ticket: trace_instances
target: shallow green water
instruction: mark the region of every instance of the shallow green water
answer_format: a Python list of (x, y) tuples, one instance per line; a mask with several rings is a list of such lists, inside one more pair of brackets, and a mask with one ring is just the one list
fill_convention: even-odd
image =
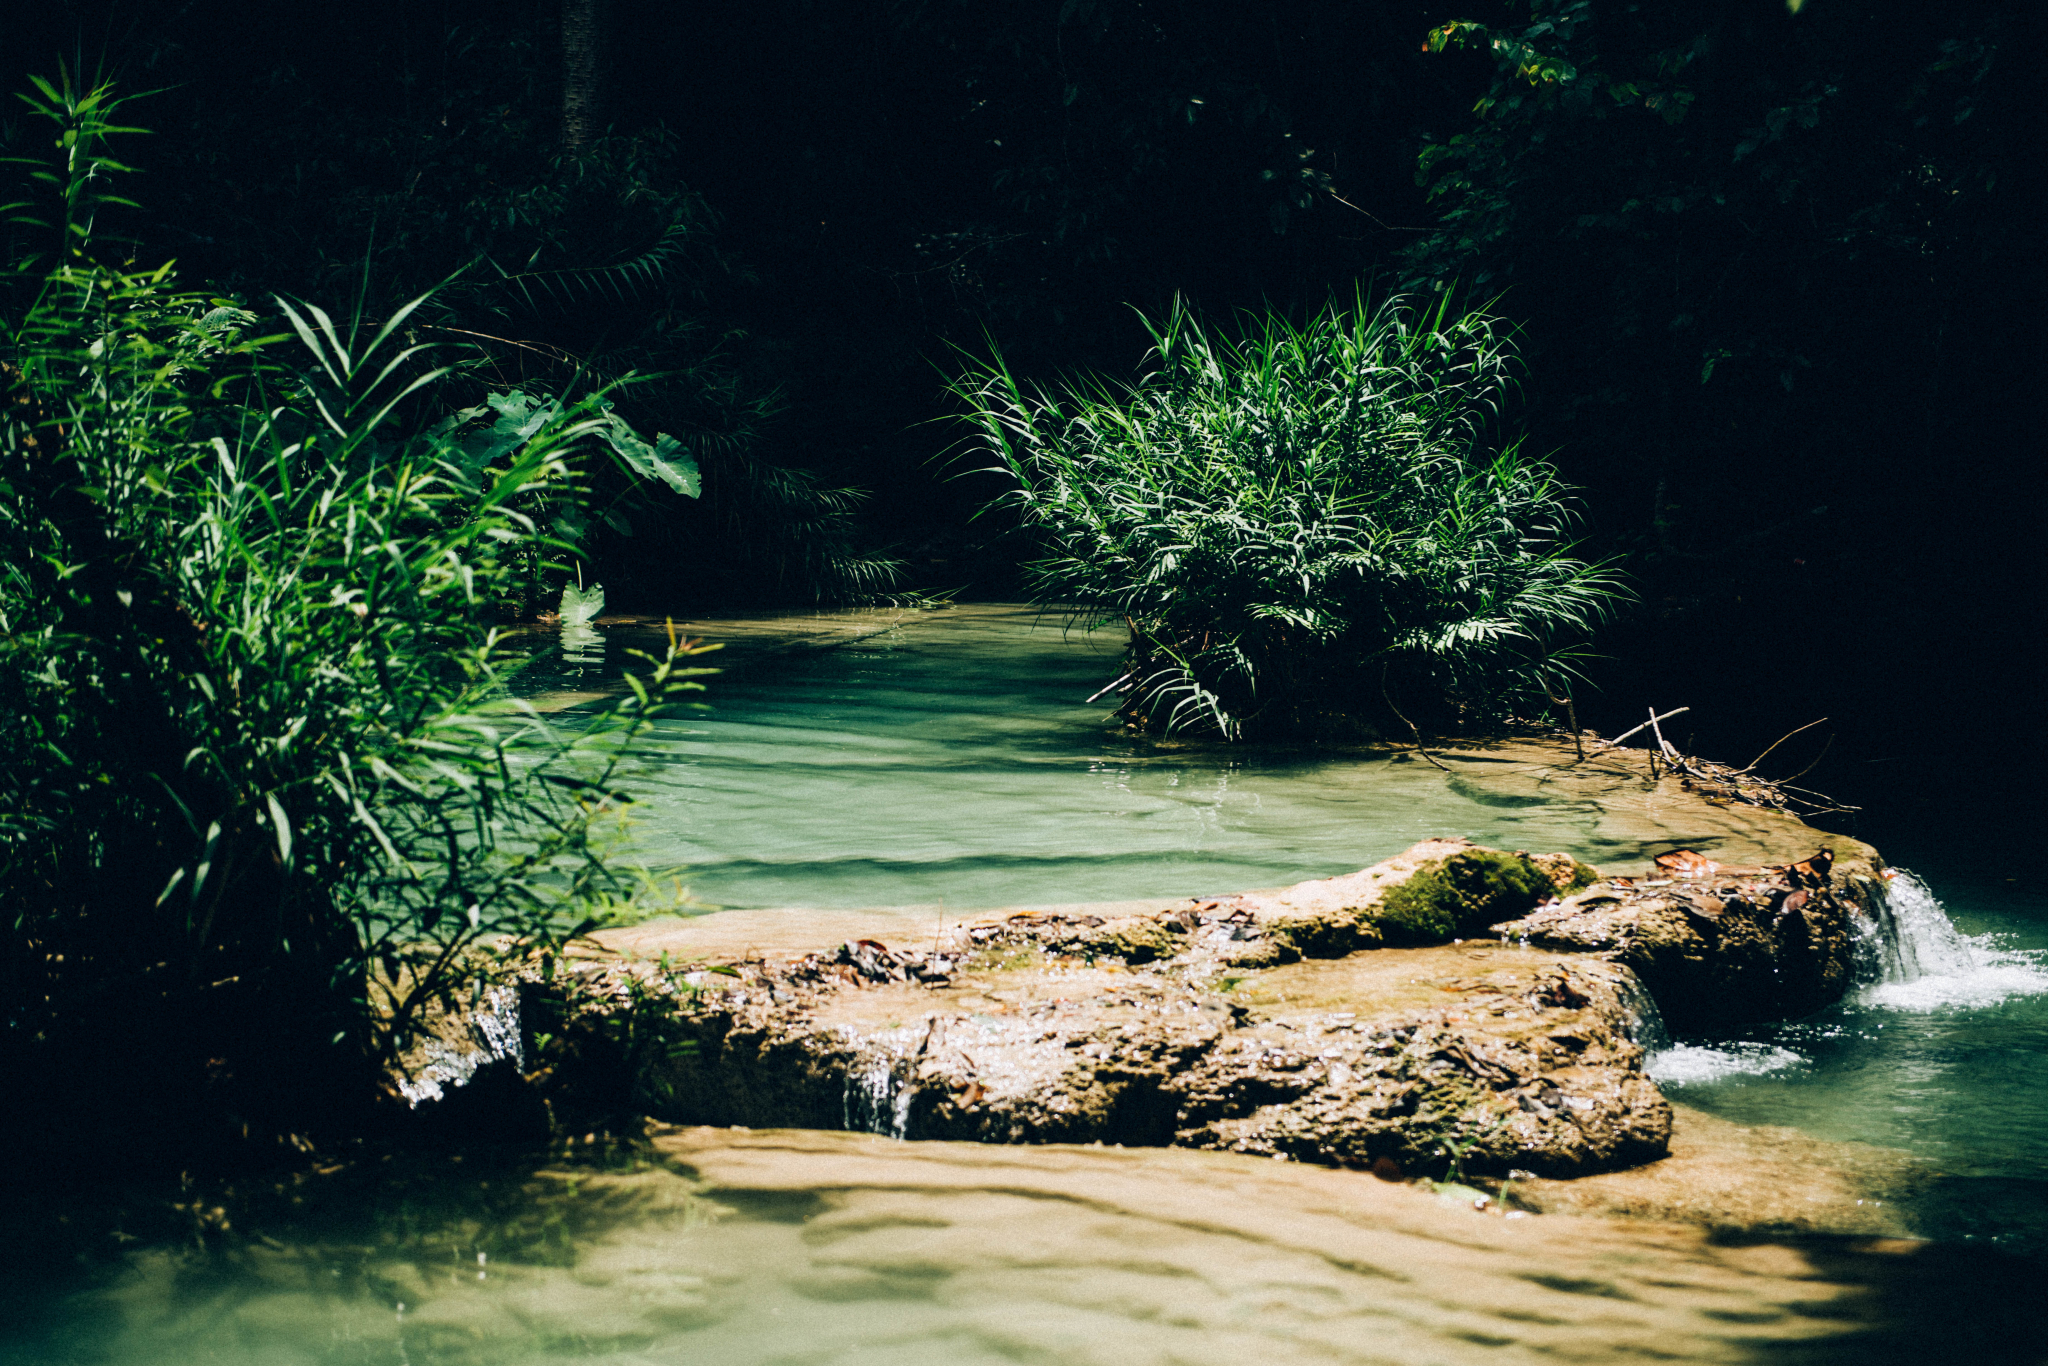
[(1902, 1149), (1924, 1160), (1930, 1172), (1925, 1185), (1905, 1193), (1917, 1231), (1931, 1237), (1977, 1240), (2048, 1254), (2048, 897), (1994, 883), (1962, 882), (1946, 905), (1909, 873), (1892, 883), (1901, 952), (1884, 980), (1868, 983), (1838, 1004), (1801, 1020), (1763, 1024), (1722, 1036), (1685, 1039), (1653, 1061), (1653, 1071), (1670, 1097), (1748, 1125), (1790, 1125), (1819, 1137)]
[[(839, 649), (745, 667), (711, 682), (709, 711), (663, 725), (632, 785), (642, 801), (634, 852), (656, 868), (677, 868), (697, 899), (728, 907), (1001, 907), (1229, 893), (1355, 870), (1430, 836), (1460, 835), (1501, 847), (1570, 851), (1591, 861), (1639, 860), (1683, 837), (1712, 848), (1714, 832), (1667, 831), (1650, 843), (1584, 799), (1508, 795), (1410, 758), (1362, 760), (1357, 754), (1144, 742), (1114, 734), (1105, 704), (1084, 701), (1116, 676), (1116, 639), (1067, 631), (1026, 611), (979, 608), (938, 614)], [(530, 691), (589, 685), (623, 663), (623, 642), (597, 641), (579, 666), (554, 665), (529, 676)]]
[[(684, 864), (695, 895), (715, 904), (758, 907), (985, 907), (1214, 894), (1351, 871), (1428, 836), (1463, 835), (1496, 847), (1567, 850), (1597, 864), (1632, 861), (1681, 843), (1713, 850), (1715, 833), (1685, 828), (1686, 813), (1622, 809), (1628, 798), (1541, 794), (1427, 766), (1325, 751), (1280, 752), (1137, 742), (1108, 731), (1105, 706), (1082, 701), (1115, 675), (1115, 640), (1072, 633), (1023, 611), (976, 610), (922, 619), (843, 648), (746, 668), (712, 683), (713, 711), (671, 725), (647, 752), (640, 850), (653, 864)], [(1870, 1143), (1911, 1153), (1936, 1173), (1910, 1195), (1924, 1232), (2048, 1253), (2048, 898), (2004, 881), (1957, 883), (1952, 919), (1932, 893), (1910, 878), (1897, 884), (1902, 920), (1888, 975), (1819, 1015), (1712, 1038), (1681, 1039), (1654, 1066), (1671, 1097), (1747, 1124), (1790, 1124), (1823, 1138)], [(580, 664), (537, 674), (534, 687), (586, 686), (618, 662), (598, 640)]]
[[(1892, 972), (1827, 1013), (1726, 1038), (1680, 1040), (1655, 1063), (1671, 1095), (1736, 1119), (1906, 1149), (1944, 1174), (1914, 1194), (1913, 1218), (1950, 1244), (1890, 1253), (1824, 1239), (1783, 1246), (1613, 1223), (1490, 1219), (1348, 1173), (1307, 1171), (1218, 1154), (988, 1148), (891, 1142), (869, 1135), (732, 1136), (727, 1147), (635, 1171), (542, 1170), (516, 1160), (404, 1159), (268, 1190), (76, 1188), (15, 1200), (0, 1218), (0, 1365), (433, 1366), (568, 1361), (696, 1366), (1237, 1366), (1241, 1363), (1522, 1362), (2023, 1363), (2047, 1352), (2039, 1266), (2002, 1250), (2048, 1251), (2048, 927), (2041, 898), (1977, 886), (1955, 896), (1954, 921), (1906, 882)], [(639, 836), (649, 862), (681, 865), (707, 901), (766, 907), (987, 906), (1228, 892), (1354, 869), (1424, 836), (1447, 834), (1613, 862), (1712, 835), (1615, 819), (1594, 802), (1451, 778), (1419, 763), (1138, 745), (1105, 732), (1102, 708), (1080, 701), (1109, 678), (1112, 650), (986, 612), (738, 672), (716, 684), (717, 711), (671, 725), (642, 755), (652, 794)], [(601, 639), (533, 673), (534, 689), (590, 687), (610, 665)]]
[(1808, 1363), (2033, 1362), (2045, 1319), (2028, 1290), (2037, 1267), (1940, 1248), (1883, 1252), (1839, 1243), (1747, 1246), (1683, 1230), (1546, 1217), (1507, 1221), (1359, 1174), (1286, 1167), (1218, 1154), (903, 1143), (866, 1135), (718, 1135), (645, 1170), (600, 1172), (445, 1159), (388, 1162), (236, 1196), (199, 1182), (178, 1203), (131, 1194), (126, 1224), (112, 1211), (76, 1211), (62, 1230), (7, 1228), (11, 1258), (0, 1258), (0, 1364), (18, 1366), (478, 1366), (577, 1361), (629, 1366), (1287, 1366), (1336, 1363)]

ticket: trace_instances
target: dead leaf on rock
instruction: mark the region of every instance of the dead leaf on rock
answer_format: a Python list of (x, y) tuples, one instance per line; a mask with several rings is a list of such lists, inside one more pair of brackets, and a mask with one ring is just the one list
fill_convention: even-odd
[(1659, 870), (1679, 878), (1702, 878), (1712, 876), (1718, 866), (1714, 861), (1690, 849), (1681, 849), (1656, 856), (1654, 861)]
[(1806, 887), (1821, 887), (1829, 884), (1834, 856), (1832, 848), (1823, 848), (1808, 859), (1788, 866), (1787, 871), (1795, 885)]

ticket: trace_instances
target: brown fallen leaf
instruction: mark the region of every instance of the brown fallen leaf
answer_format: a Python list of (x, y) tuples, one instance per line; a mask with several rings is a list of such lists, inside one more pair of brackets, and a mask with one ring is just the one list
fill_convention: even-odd
[(1806, 860), (1790, 865), (1787, 870), (1796, 885), (1812, 887), (1826, 886), (1829, 882), (1834, 855), (1831, 848), (1823, 848)]
[(1711, 922), (1718, 921), (1725, 912), (1726, 908), (1725, 902), (1713, 896), (1676, 898), (1685, 914)]
[(1690, 849), (1681, 849), (1656, 856), (1654, 861), (1659, 869), (1673, 876), (1683, 878), (1698, 878), (1711, 876), (1719, 866), (1712, 860)]

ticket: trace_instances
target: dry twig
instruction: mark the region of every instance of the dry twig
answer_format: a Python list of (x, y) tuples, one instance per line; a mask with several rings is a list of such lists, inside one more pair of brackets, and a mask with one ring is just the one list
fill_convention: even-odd
[(1756, 758), (1742, 771), (1751, 772), (1771, 753), (1787, 740), (1804, 731), (1827, 721), (1828, 717), (1822, 717), (1814, 722), (1808, 723), (1781, 737)]

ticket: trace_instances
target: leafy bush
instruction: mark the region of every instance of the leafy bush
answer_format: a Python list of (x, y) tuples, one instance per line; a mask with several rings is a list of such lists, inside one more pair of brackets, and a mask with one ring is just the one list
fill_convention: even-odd
[(250, 337), (251, 315), (176, 287), (168, 271), (97, 264), (92, 229), (118, 165), (104, 151), (118, 102), (107, 90), (38, 83), (37, 111), (57, 127), (59, 160), (31, 168), (29, 197), (0, 213), (8, 254), (0, 273), (0, 897), (8, 921), (0, 972), (0, 1054), (20, 1118), (64, 1113), (88, 1128), (121, 1115), (126, 1142), (209, 1124), (268, 1139), (362, 1118), (380, 1074), (430, 1007), (459, 1004), (483, 951), (559, 945), (625, 884), (605, 857), (619, 747), (692, 672), (674, 645), (620, 707), (571, 742), (501, 697), (508, 657), (491, 623), (533, 572), (572, 548), (552, 529), (583, 505), (582, 451), (599, 442), (654, 461), (596, 398), (570, 407), (515, 396), (435, 422), (423, 398), (440, 374), (402, 335), (409, 308), (377, 328), (342, 326), (314, 307), (285, 310), (309, 357), (294, 367), (275, 359), (292, 339)]
[[(688, 184), (686, 142), (658, 125), (598, 136), (574, 150), (554, 146), (561, 97), (528, 25), (510, 16), (439, 35), (441, 78), (388, 101), (358, 90), (345, 117), (314, 81), (224, 98), (216, 89), (188, 104), (195, 122), (165, 149), (180, 176), (159, 234), (213, 261), (217, 280), (254, 296), (345, 297), (365, 288), (378, 315), (432, 290), (414, 322), (421, 335), (470, 347), (462, 367), (486, 386), (563, 388), (635, 377), (619, 408), (635, 425), (668, 433), (711, 475), (702, 498), (676, 498), (657, 482), (632, 483), (607, 470), (593, 475), (604, 513), (585, 544), (620, 597), (702, 603), (712, 584), (723, 598), (861, 600), (890, 588), (897, 564), (871, 551), (860, 513), (866, 494), (828, 471), (849, 469), (843, 454), (793, 446), (779, 380), (787, 364), (778, 342), (750, 334), (752, 273), (725, 245), (721, 215)], [(231, 203), (218, 193), (223, 180), (236, 186)]]
[(1163, 731), (1206, 727), (1227, 736), (1343, 733), (1365, 719), (1403, 718), (1402, 703), (1439, 723), (1541, 707), (1569, 684), (1576, 643), (1622, 593), (1615, 570), (1573, 558), (1566, 536), (1574, 507), (1550, 466), (1488, 439), (1514, 375), (1514, 351), (1491, 317), (1398, 298), (1373, 306), (1361, 298), (1330, 306), (1299, 327), (1276, 315), (1251, 319), (1239, 337), (1212, 333), (1179, 304), (1153, 332), (1152, 368), (1132, 384), (1085, 376), (1052, 391), (1021, 385), (998, 355), (955, 383), (973, 422), (975, 449), (1015, 483), (1006, 501), (1042, 538), (1048, 553), (1033, 566), (1041, 598), (1130, 631), (1122, 710), (1130, 723)]

